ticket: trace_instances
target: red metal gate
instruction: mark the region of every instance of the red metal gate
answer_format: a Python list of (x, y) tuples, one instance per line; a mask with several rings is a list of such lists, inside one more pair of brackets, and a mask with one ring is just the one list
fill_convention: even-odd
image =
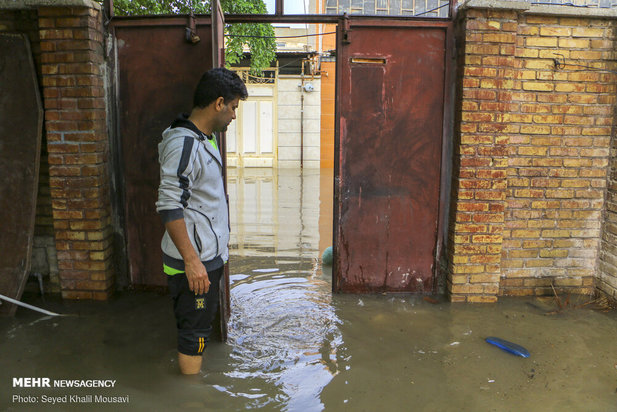
[(178, 17), (168, 18), (151, 17), (138, 19), (118, 19), (113, 22), (118, 47), (119, 111), (120, 135), (125, 192), (125, 213), (127, 225), (126, 230), (131, 285), (166, 286), (166, 279), (162, 271), (162, 259), (160, 249), (160, 242), (164, 229), (155, 208), (159, 178), (159, 170), (157, 146), (161, 138), (161, 133), (180, 112), (190, 112), (194, 89), (202, 73), (212, 67), (212, 45), (210, 19), (200, 18), (196, 25), (201, 40), (194, 44), (186, 40), (185, 34), (190, 22), (185, 18)]
[(337, 130), (335, 154), (335, 185), (334, 230), (335, 252), (333, 289), (344, 292), (402, 292), (433, 293), (435, 288), (436, 256), (440, 239), (440, 193), (442, 174), (442, 154), (444, 134), (444, 105), (446, 89), (446, 46), (450, 22), (395, 21), (356, 19), (352, 17), (339, 26), (337, 58)]
[[(180, 112), (191, 112), (194, 89), (201, 75), (210, 68), (221, 66), (224, 60), (223, 35), (224, 21), (220, 5), (213, 1), (214, 17), (171, 17), (117, 18), (112, 22), (118, 50), (119, 109), (118, 113), (125, 195), (126, 231), (130, 281), (133, 286), (166, 286), (166, 278), (162, 271), (162, 261), (160, 243), (164, 228), (155, 209), (159, 179), (159, 169), (157, 148), (162, 132)], [(226, 339), (226, 322), (229, 318), (229, 277), (227, 272), (221, 283), (222, 337)], [(223, 139), (219, 144), (225, 160), (225, 144)]]
[[(33, 241), (41, 149), (42, 128), (44, 113), (41, 103), (35, 68), (27, 35), (15, 33), (0, 33), (0, 53), (3, 57), (0, 66), (0, 121), (0, 207), (0, 216), (2, 224), (2, 233), (0, 237), (0, 293), (12, 299), (20, 300), (29, 274)], [(0, 315), (14, 315), (17, 306), (0, 299)]]
[[(444, 110), (447, 92), (447, 41), (450, 37), (451, 21), (392, 20), (352, 17), (340, 21), (338, 32), (337, 68), (337, 109), (335, 211), (334, 231), (336, 252), (333, 284), (335, 291), (358, 292), (392, 291), (430, 293), (435, 290), (436, 260), (443, 236), (444, 206), (443, 172)], [(191, 26), (186, 17), (117, 20), (113, 23), (118, 43), (120, 98), (120, 128), (126, 195), (126, 220), (131, 283), (135, 285), (164, 285), (165, 279), (161, 272), (159, 244), (163, 228), (154, 210), (158, 180), (157, 146), (161, 132), (178, 112), (190, 110), (190, 97), (198, 77), (220, 56), (220, 28), (213, 27), (210, 17), (199, 17), (194, 24), (202, 41), (196, 43), (186, 42), (184, 33)], [(214, 13), (222, 24), (222, 13)]]

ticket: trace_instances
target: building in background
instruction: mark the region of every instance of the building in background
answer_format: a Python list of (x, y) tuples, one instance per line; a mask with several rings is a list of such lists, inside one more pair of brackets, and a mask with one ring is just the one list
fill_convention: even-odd
[[(233, 69), (239, 72), (247, 84), (250, 97), (241, 103), (238, 112), (238, 119), (227, 132), (228, 166), (233, 167), (303, 167), (311, 168), (333, 168), (335, 91), (335, 25), (311, 24), (294, 24), (290, 25), (275, 25), (277, 49), (277, 59), (272, 68), (265, 71), (259, 76), (249, 73), (249, 56)], [(325, 10), (323, 2), (307, 2), (308, 13), (321, 13)]]
[(447, 18), (449, 1), (445, 0), (323, 0), (324, 9), (326, 14), (341, 14), (345, 13), (353, 15), (398, 16), (410, 17), (415, 16)]

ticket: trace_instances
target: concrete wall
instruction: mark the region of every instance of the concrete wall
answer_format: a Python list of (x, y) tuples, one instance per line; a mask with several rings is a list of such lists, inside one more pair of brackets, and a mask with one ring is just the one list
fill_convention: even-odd
[(301, 135), (300, 131), (301, 107), (301, 95), (304, 95), (303, 147), (303, 159), (304, 167), (320, 167), (321, 102), (320, 98), (321, 86), (321, 78), (305, 76), (305, 83), (311, 83), (314, 87), (314, 91), (309, 93), (301, 91), (300, 85), (301, 81), (301, 76), (281, 75), (278, 80), (278, 167), (299, 167), (301, 155)]
[[(534, 7), (525, 2), (471, 2), (459, 13), (458, 28), (458, 94), (452, 214), (449, 243), (449, 267), (448, 290), (453, 301), (492, 302), (500, 295), (551, 295), (553, 285), (558, 292), (593, 293), (597, 271), (607, 179), (616, 99), (615, 21), (611, 16), (565, 15), (582, 11), (561, 7)], [(597, 286), (614, 294), (615, 274), (612, 264), (602, 263), (603, 273)], [(612, 226), (608, 225), (602, 255), (604, 263), (612, 259)], [(610, 210), (606, 218), (613, 220)]]

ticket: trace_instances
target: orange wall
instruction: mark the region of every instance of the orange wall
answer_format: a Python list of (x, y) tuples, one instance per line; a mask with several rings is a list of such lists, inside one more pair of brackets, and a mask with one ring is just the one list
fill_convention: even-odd
[(335, 102), (335, 62), (322, 62), (321, 65), (321, 131), (320, 144), (321, 148), (320, 159), (320, 167), (325, 168), (334, 168), (334, 132), (335, 120), (334, 116)]
[[(322, 36), (322, 51), (335, 50), (336, 48), (336, 35), (332, 34)], [(323, 24), (322, 27), (322, 33), (331, 33), (336, 31), (336, 24)]]
[[(325, 168), (334, 168), (334, 153), (335, 101), (335, 94), (336, 62), (321, 62), (321, 135), (320, 144), (321, 148), (320, 159), (320, 167)], [(336, 36), (333, 34), (323, 36), (323, 51), (335, 50), (336, 46)], [(324, 33), (333, 32), (336, 30), (336, 25), (324, 25), (322, 28)]]

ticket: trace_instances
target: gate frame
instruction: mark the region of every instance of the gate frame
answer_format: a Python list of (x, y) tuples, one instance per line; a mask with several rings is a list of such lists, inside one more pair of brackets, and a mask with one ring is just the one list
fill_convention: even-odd
[[(334, 15), (283, 15), (283, 0), (276, 0), (276, 14), (224, 15), (224, 23), (282, 23), (337, 24), (337, 49), (341, 47), (342, 36), (350, 21), (362, 26), (377, 27), (381, 26), (407, 28), (440, 28), (444, 30), (446, 39), (445, 52), (442, 140), (441, 167), (437, 237), (434, 260), (434, 284), (433, 291), (444, 295), (446, 287), (445, 277), (447, 273), (444, 249), (447, 236), (452, 166), (451, 161), (453, 149), (454, 102), (455, 78), (454, 24), (456, 12), (456, 0), (450, 2), (450, 17), (446, 19), (396, 16)], [(147, 26), (184, 25), (190, 17), (198, 24), (212, 25), (211, 15), (184, 15), (122, 16), (113, 16), (113, 0), (104, 0), (111, 28), (125, 26)], [(336, 154), (340, 153), (339, 103), (335, 103), (335, 142), (334, 178), (335, 183), (340, 173), (340, 166)], [(336, 64), (337, 70), (335, 92), (335, 102), (339, 101), (341, 78), (341, 62), (339, 58)], [(332, 245), (336, 254), (336, 237), (338, 230), (336, 226), (336, 216), (334, 216)], [(340, 202), (340, 194), (335, 190), (333, 202)], [(120, 192), (124, 193), (124, 182), (120, 182)], [(336, 291), (336, 282), (333, 275), (333, 291)], [(126, 249), (126, 227), (124, 227), (125, 238), (124, 240)]]

